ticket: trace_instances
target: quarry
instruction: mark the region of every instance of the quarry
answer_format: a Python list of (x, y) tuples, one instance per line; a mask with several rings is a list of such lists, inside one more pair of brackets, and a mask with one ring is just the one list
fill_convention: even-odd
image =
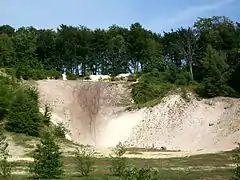
[(50, 106), (52, 114), (51, 121), (55, 123), (62, 122), (69, 131), (66, 137), (70, 140), (78, 144), (90, 145), (100, 149), (106, 149), (114, 147), (120, 142), (128, 147), (141, 148), (155, 148), (159, 149), (164, 148), (168, 150), (176, 151), (187, 154), (211, 153), (231, 150), (235, 148), (240, 136), (240, 100), (236, 98), (218, 97), (210, 99), (201, 99), (192, 93), (188, 93), (188, 98), (183, 98), (180, 93), (172, 93), (163, 98), (157, 106), (129, 110), (127, 107), (131, 106), (133, 102), (131, 96), (131, 82), (106, 82), (84, 81), (78, 80), (74, 81), (68, 80), (40, 80), (35, 83), (39, 91), (41, 108), (43, 109), (46, 104)]

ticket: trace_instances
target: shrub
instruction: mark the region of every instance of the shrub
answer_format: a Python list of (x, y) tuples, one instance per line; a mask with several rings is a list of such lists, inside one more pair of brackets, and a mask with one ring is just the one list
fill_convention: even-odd
[(65, 135), (69, 132), (62, 122), (58, 123), (56, 124), (58, 125), (54, 125), (53, 129), (53, 133), (55, 137), (61, 138), (65, 138)]
[(234, 150), (234, 154), (233, 156), (234, 162), (236, 166), (236, 169), (234, 171), (234, 178), (233, 176), (232, 180), (240, 180), (240, 143), (239, 143), (237, 148)]
[(182, 72), (177, 74), (176, 73), (176, 77), (175, 84), (178, 85), (189, 85), (191, 81), (190, 74), (189, 72)]
[(173, 85), (169, 83), (170, 79), (169, 73), (165, 72), (154, 72), (156, 71), (153, 72), (144, 74), (139, 78), (139, 82), (138, 83), (133, 85), (132, 91), (132, 95), (133, 99), (136, 104), (143, 104), (153, 100), (161, 98), (165, 96), (173, 87)]
[(133, 167), (135, 168), (131, 168), (124, 170), (126, 171), (122, 174), (122, 178), (125, 180), (159, 180), (158, 172), (157, 171), (150, 168), (139, 168)]
[(36, 178), (51, 179), (58, 178), (63, 172), (62, 168), (63, 164), (62, 165), (61, 159), (62, 155), (60, 151), (60, 147), (55, 143), (54, 138), (51, 133), (52, 132), (47, 131), (46, 133), (45, 131), (41, 139), (41, 144), (38, 144), (33, 156), (34, 160), (34, 162), (30, 164), (30, 165), (29, 169), (31, 174)]
[(50, 76), (50, 79), (54, 78), (55, 79), (60, 79), (62, 75), (61, 74), (61, 73), (54, 69), (52, 69), (47, 71), (46, 70), (46, 74), (49, 78)]
[(126, 158), (124, 157), (122, 157), (126, 151), (126, 149), (120, 142), (113, 151), (114, 156), (110, 156), (112, 160), (111, 162), (110, 171), (111, 171), (113, 175), (118, 176), (122, 176), (120, 175), (124, 174), (125, 170), (126, 170), (127, 166)]
[(67, 70), (66, 75), (68, 80), (75, 80), (79, 79), (79, 76), (71, 73), (68, 71)]
[(155, 99), (164, 97), (173, 87), (173, 86), (174, 85), (165, 83), (161, 84), (154, 84), (142, 83), (143, 82), (133, 85), (132, 93), (133, 99), (136, 104), (143, 104), (147, 102)]
[(33, 136), (38, 136), (39, 134), (40, 129), (42, 125), (42, 117), (40, 113), (39, 114), (38, 103), (36, 100), (37, 96), (38, 95), (34, 94), (34, 90), (30, 90), (30, 89), (26, 90), (20, 89), (15, 94), (11, 103), (7, 117), (6, 128), (9, 132), (10, 131), (18, 133), (22, 133)]
[(8, 144), (6, 136), (5, 136), (3, 131), (4, 131), (3, 125), (1, 122), (0, 127), (1, 125), (0, 130), (0, 160), (1, 158), (0, 163), (0, 176), (4, 178), (6, 178), (10, 176), (12, 171), (11, 163), (7, 161), (10, 156), (9, 152), (7, 148), (8, 148)]
[(84, 79), (86, 80), (90, 80), (90, 77), (91, 73), (89, 72), (85, 72)]
[(11, 85), (11, 83), (9, 79), (5, 77), (0, 76), (0, 88), (1, 86), (0, 91), (0, 121), (4, 119), (6, 117), (7, 113), (9, 111), (10, 103), (11, 105), (11, 100), (13, 96), (14, 91)]
[(48, 125), (49, 126), (50, 125), (51, 115), (50, 106), (45, 104), (44, 111), (44, 121), (43, 119), (44, 124)]
[(93, 165), (95, 164), (95, 160), (94, 156), (96, 152), (93, 150), (91, 150), (84, 146), (83, 146), (79, 148), (76, 148), (75, 154), (76, 162), (76, 166), (78, 173), (79, 171), (82, 176), (88, 176), (90, 172), (94, 171)]

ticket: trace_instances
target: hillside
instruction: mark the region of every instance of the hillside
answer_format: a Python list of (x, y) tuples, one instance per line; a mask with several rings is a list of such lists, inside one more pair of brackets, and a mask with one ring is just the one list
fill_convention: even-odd
[[(166, 96), (161, 103), (152, 108), (144, 108), (139, 110), (125, 111), (126, 105), (131, 104), (130, 88), (129, 84), (119, 83), (109, 83), (74, 81), (50, 80), (43, 80), (37, 81), (40, 94), (40, 99), (41, 105), (50, 104), (55, 121), (60, 121), (64, 122), (71, 132), (71, 138), (76, 142), (82, 144), (91, 144), (100, 147), (111, 147), (116, 145), (120, 141), (129, 146), (136, 147), (152, 147), (159, 148), (164, 147), (171, 149), (196, 152), (196, 151), (209, 152), (221, 151), (234, 149), (240, 135), (240, 100), (232, 98), (223, 98), (219, 97), (211, 99), (205, 99), (199, 100), (190, 94), (190, 101), (185, 100), (178, 94)], [(89, 111), (94, 113), (89, 116)]]

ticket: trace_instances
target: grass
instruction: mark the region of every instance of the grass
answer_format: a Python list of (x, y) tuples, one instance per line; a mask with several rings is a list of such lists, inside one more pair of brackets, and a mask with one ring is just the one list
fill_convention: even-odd
[[(39, 142), (39, 138), (36, 137), (28, 136), (24, 134), (17, 133), (7, 132), (7, 135), (12, 138), (13, 142), (18, 146), (23, 146), (21, 147), (32, 149), (30, 148), (35, 148), (35, 146), (33, 144), (36, 144), (36, 142)], [(34, 143), (31, 144), (31, 142), (35, 142)]]
[[(161, 159), (149, 159), (129, 158), (127, 164), (131, 166), (139, 167), (152, 167), (159, 170), (160, 178), (164, 180), (188, 180), (203, 179), (214, 180), (229, 179), (233, 174), (232, 170), (228, 165), (233, 163), (231, 157), (233, 152), (222, 152), (224, 153), (197, 155), (188, 157)], [(64, 180), (86, 179), (90, 179), (103, 180), (103, 179), (116, 180), (117, 178), (111, 175), (109, 169), (112, 160), (109, 158), (96, 158), (95, 171), (88, 177), (80, 177), (75, 169), (75, 161), (74, 157), (63, 157), (63, 159), (65, 174), (62, 178)], [(27, 167), (28, 163), (25, 161), (14, 162), (14, 169), (19, 169)], [(28, 175), (20, 175), (18, 176), (14, 176), (14, 179), (26, 179)]]
[(169, 150), (162, 148), (161, 149), (155, 148), (139, 148), (133, 147), (131, 148), (126, 148), (126, 151), (131, 152), (180, 152), (180, 150)]
[[(222, 170), (202, 171), (197, 171), (193, 172), (189, 171), (178, 171), (166, 170), (162, 170), (158, 173), (161, 175), (159, 180), (198, 180), (196, 179), (203, 180), (227, 180), (231, 178), (232, 176), (232, 170), (227, 169), (226, 170)], [(78, 179), (85, 180), (117, 180), (118, 178), (113, 176), (109, 174), (102, 174), (105, 172), (98, 172), (98, 175), (97, 173), (93, 174), (88, 177), (82, 177), (78, 175), (69, 175), (65, 174), (61, 179), (62, 180), (80, 180)], [(13, 175), (10, 179), (17, 180), (24, 180), (29, 179), (29, 175)]]

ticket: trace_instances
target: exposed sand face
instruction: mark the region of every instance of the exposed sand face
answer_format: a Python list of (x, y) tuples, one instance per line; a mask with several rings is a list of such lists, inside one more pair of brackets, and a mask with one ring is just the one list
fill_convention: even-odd
[(231, 98), (217, 98), (199, 101), (192, 96), (190, 102), (186, 102), (180, 95), (171, 95), (164, 98), (160, 104), (152, 108), (145, 108), (130, 112), (124, 110), (122, 99), (125, 103), (131, 103), (130, 90), (126, 88), (124, 84), (102, 83), (99, 103), (100, 107), (95, 119), (94, 120), (95, 138), (92, 135), (93, 129), (90, 124), (90, 120), (88, 114), (84, 108), (80, 107), (73, 92), (75, 88), (80, 89), (84, 86), (91, 86), (92, 90), (85, 94), (90, 97), (94, 92), (95, 84), (90, 82), (74, 81), (48, 80), (43, 81), (38, 81), (40, 96), (40, 101), (43, 107), (46, 102), (51, 105), (53, 114), (59, 117), (59, 121), (64, 121), (71, 132), (71, 137), (75, 142), (83, 144), (91, 144), (100, 147), (112, 147), (121, 142), (125, 142), (126, 146), (141, 147), (153, 147), (157, 148), (164, 147), (168, 149), (174, 149), (199, 153), (200, 152), (211, 152), (227, 150), (231, 150), (236, 146), (234, 142), (239, 142), (240, 132), (240, 100)]

